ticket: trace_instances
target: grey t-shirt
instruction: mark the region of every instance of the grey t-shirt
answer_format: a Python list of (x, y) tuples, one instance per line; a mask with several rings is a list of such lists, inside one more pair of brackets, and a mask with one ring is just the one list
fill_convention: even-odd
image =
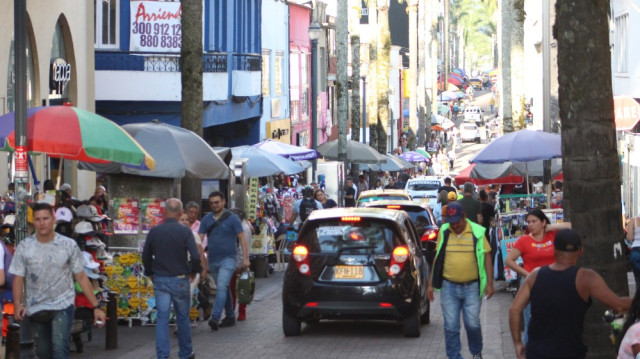
[(76, 241), (56, 233), (53, 240), (47, 243), (40, 243), (33, 235), (20, 242), (16, 248), (9, 272), (25, 278), (27, 316), (42, 310), (59, 310), (64, 309), (74, 304), (75, 295), (73, 274), (84, 271), (84, 260)]

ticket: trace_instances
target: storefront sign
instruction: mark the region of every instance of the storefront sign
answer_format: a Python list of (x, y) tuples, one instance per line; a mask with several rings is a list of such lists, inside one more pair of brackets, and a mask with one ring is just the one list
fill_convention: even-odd
[(247, 202), (245, 210), (248, 218), (253, 221), (257, 220), (258, 214), (258, 208), (259, 204), (258, 200), (259, 192), (259, 185), (258, 178), (253, 177), (249, 179), (249, 192), (248, 190), (249, 198)]
[(71, 79), (71, 65), (65, 60), (61, 58), (56, 58), (51, 61), (49, 84), (50, 91), (54, 91), (58, 94), (62, 94), (66, 85)]
[(291, 138), (290, 133), (291, 121), (288, 119), (284, 119), (280, 120), (271, 121), (266, 123), (266, 135), (267, 139), (270, 139), (288, 144), (291, 144)]
[(130, 4), (131, 21), (130, 26), (130, 51), (135, 52), (156, 52), (165, 53), (170, 52), (179, 53), (181, 48), (181, 2), (149, 1), (131, 1)]

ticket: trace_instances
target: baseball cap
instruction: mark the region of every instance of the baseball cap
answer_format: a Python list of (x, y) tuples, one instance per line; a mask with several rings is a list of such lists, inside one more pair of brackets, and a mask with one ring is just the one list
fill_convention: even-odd
[(96, 208), (92, 205), (82, 205), (77, 208), (76, 212), (78, 217), (82, 218), (87, 219), (93, 222), (99, 222), (105, 219), (107, 217), (103, 215), (101, 216), (99, 215)]
[(459, 222), (464, 214), (464, 209), (461, 204), (457, 202), (449, 203), (446, 207), (446, 217), (445, 221), (448, 223), (455, 223)]
[(4, 220), (2, 226), (3, 228), (12, 227), (15, 225), (16, 220), (16, 216), (13, 214), (9, 214), (4, 216)]
[(72, 188), (70, 184), (66, 183), (65, 183), (60, 186), (60, 191), (62, 191), (71, 190)]
[(15, 213), (16, 209), (15, 203), (11, 201), (5, 203), (3, 209), (3, 213)]
[(71, 222), (73, 219), (73, 215), (70, 209), (66, 207), (61, 207), (57, 209), (55, 213), (56, 223), (67, 222)]
[(91, 269), (91, 270), (99, 268), (100, 264), (95, 261), (91, 255), (91, 254), (85, 251), (82, 252), (85, 262), (85, 268)]
[(556, 250), (568, 252), (573, 252), (577, 251), (582, 248), (580, 235), (574, 230), (570, 229), (562, 229), (556, 233), (554, 242), (554, 246)]
[(447, 197), (448, 201), (456, 201), (457, 199), (457, 195), (454, 191), (450, 191), (449, 193), (448, 191)]
[(80, 221), (82, 222), (79, 222), (75, 225), (74, 232), (78, 234), (90, 234), (95, 233), (93, 226), (90, 222), (84, 221)]

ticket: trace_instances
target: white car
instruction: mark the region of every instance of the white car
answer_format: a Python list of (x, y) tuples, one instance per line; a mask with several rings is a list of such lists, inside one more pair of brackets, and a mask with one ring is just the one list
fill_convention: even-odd
[(469, 106), (464, 109), (463, 116), (463, 121), (466, 122), (475, 122), (477, 126), (482, 126), (484, 123), (484, 112), (480, 107), (476, 106)]
[(426, 202), (432, 209), (437, 203), (438, 188), (445, 185), (442, 177), (434, 176), (427, 176), (408, 180), (405, 189), (410, 194), (414, 201)]
[(479, 144), (481, 140), (479, 129), (477, 125), (472, 123), (462, 123), (460, 126), (460, 137), (461, 141), (473, 141)]

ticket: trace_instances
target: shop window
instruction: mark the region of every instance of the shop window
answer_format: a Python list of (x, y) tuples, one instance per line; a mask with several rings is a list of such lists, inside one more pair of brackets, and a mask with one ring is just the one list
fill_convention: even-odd
[(270, 96), (270, 58), (271, 50), (262, 50), (262, 96)]
[(615, 18), (615, 39), (614, 48), (616, 72), (621, 73), (628, 73), (628, 21), (630, 15), (626, 14)]
[(284, 65), (284, 51), (276, 51), (275, 54), (274, 74), (275, 86), (275, 95), (283, 95), (283, 84), (284, 80), (283, 78), (284, 74), (282, 70)]
[(94, 15), (94, 22), (95, 26), (94, 41), (95, 48), (100, 49), (119, 49), (119, 11), (118, 6), (119, 0), (95, 0)]

